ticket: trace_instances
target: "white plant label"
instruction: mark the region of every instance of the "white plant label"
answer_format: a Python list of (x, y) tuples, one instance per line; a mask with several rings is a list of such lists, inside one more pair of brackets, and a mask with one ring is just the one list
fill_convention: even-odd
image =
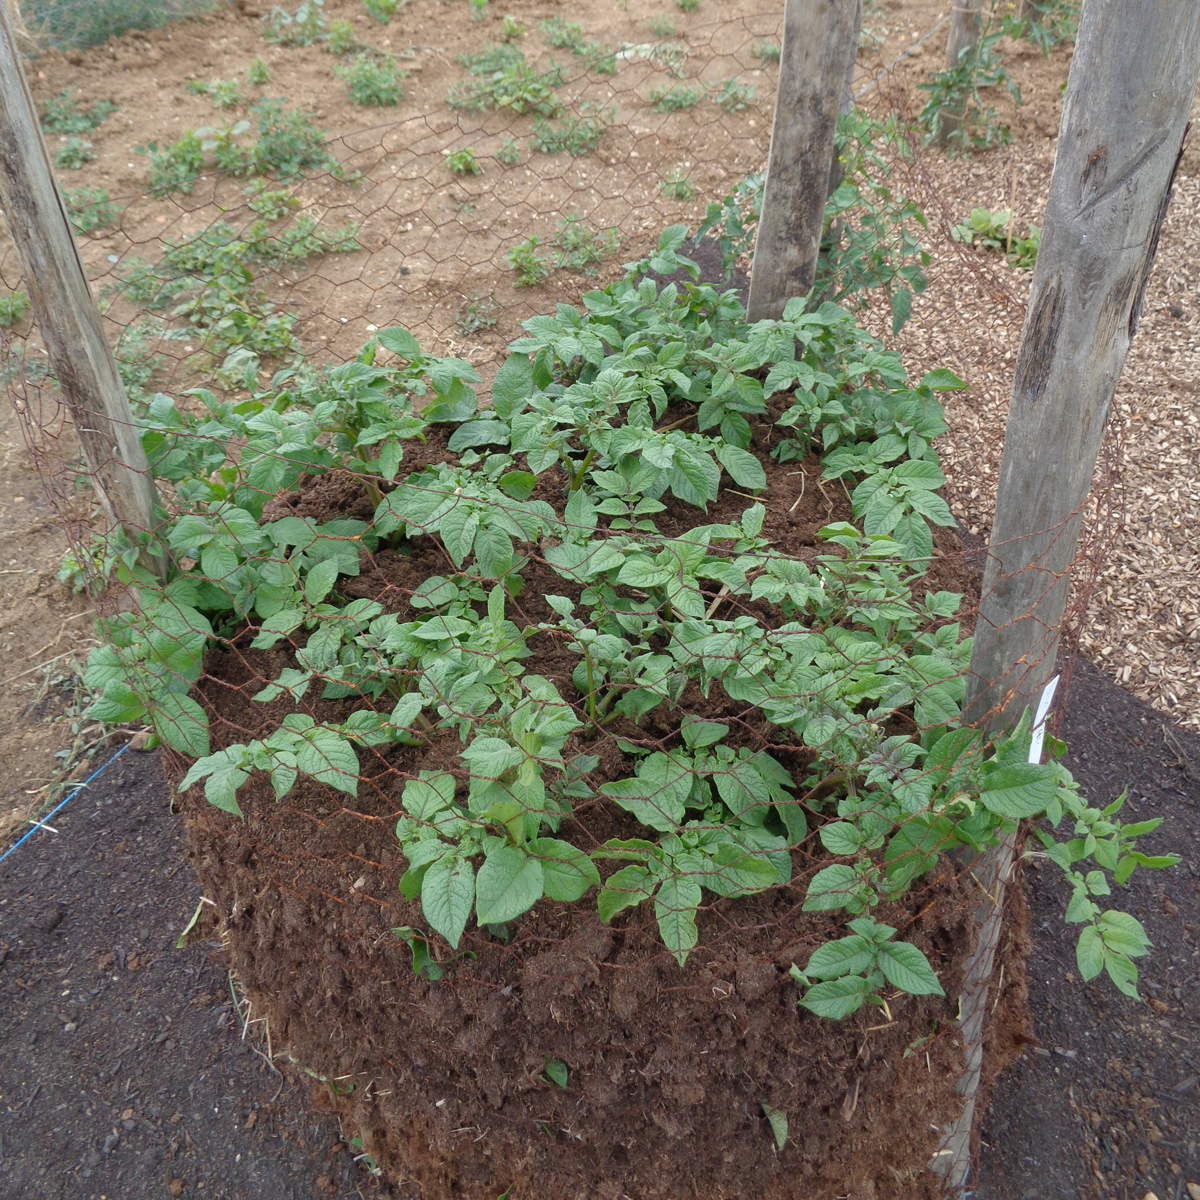
[(1058, 674), (1045, 686), (1037, 708), (1033, 725), (1031, 745), (1028, 761), (1033, 764), (1040, 764), (1043, 746), (1046, 722), (1060, 677)]

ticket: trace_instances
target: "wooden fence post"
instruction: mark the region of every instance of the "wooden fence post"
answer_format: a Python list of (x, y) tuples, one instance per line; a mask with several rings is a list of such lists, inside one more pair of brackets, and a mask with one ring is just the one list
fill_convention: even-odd
[[(5, 5), (0, 2), (0, 204), (21, 263), (37, 326), (47, 349), (49, 361), (73, 420), (94, 486), (110, 522), (123, 524), (132, 535), (155, 528), (154, 508), (157, 497), (137, 427), (74, 240), (65, 204), (58, 188)], [(153, 562), (155, 569), (162, 568), (161, 557)]]
[[(1037, 264), (1016, 365), (998, 492), (963, 718), (994, 729), (1008, 725), (1035, 702), (1053, 671), (1080, 525), (1118, 379), (1136, 328), (1200, 73), (1200, 6), (1182, 0), (1160, 0), (1131, 8), (1117, 0), (1086, 0), (1069, 77)], [(972, 870), (983, 895), (975, 914), (977, 942), (965, 966), (961, 1026), (967, 1064), (957, 1088), (967, 1101), (958, 1119), (947, 1127), (931, 1166), (953, 1189), (966, 1185), (971, 1165), (970, 1140), (994, 962), (999, 942), (1006, 883), (1013, 869), (1016, 837), (1008, 836), (986, 852)]]
[(1138, 320), (1200, 72), (1200, 5), (1168, 0), (1128, 9), (1115, 0), (1088, 0), (1083, 9), (1066, 95), (1038, 256), (1015, 371), (997, 499), (967, 692), (966, 720), (1010, 723), (1034, 698), (1053, 670), (1081, 521), (1115, 390)]
[(854, 61), (859, 0), (786, 0), (780, 69), (762, 211), (758, 226), (747, 309), (750, 321), (779, 317), (788, 299), (805, 294), (812, 287), (834, 158), (834, 139), (848, 65)]
[(982, 27), (981, 16), (986, 0), (953, 0), (950, 27), (948, 35), (946, 57), (946, 70), (952, 70), (958, 66), (961, 53), (965, 49), (976, 44), (979, 39)]

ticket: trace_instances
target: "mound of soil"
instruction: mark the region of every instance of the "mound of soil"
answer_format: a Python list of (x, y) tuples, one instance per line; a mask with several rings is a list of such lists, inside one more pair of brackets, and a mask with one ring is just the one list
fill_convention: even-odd
[[(806, 882), (820, 864), (807, 846), (793, 850), (794, 883), (757, 896), (710, 904), (699, 913), (700, 944), (682, 970), (665, 950), (650, 913), (633, 909), (605, 927), (588, 899), (576, 905), (542, 903), (508, 929), (507, 942), (472, 929), (454, 959), (443, 946), (436, 981), (415, 973), (409, 947), (394, 930), (425, 927), (419, 903), (405, 902), (396, 889), (405, 866), (393, 831), (404, 783), (421, 769), (453, 767), (462, 743), (449, 731), (416, 746), (389, 746), (366, 764), (355, 801), (307, 779), (277, 803), (265, 777), (256, 777), (240, 792), (244, 824), (209, 806), (196, 789), (182, 799), (189, 849), (203, 885), (224, 916), (235, 971), (297, 1063), (330, 1080), (366, 1148), (412, 1196), (631, 1197), (935, 1196), (940, 1187), (925, 1170), (945, 1124), (962, 1109), (955, 1085), (963, 1059), (953, 1028), (962, 965), (971, 940), (972, 881), (947, 865), (878, 916), (927, 953), (948, 996), (903, 999), (840, 1023), (822, 1022), (799, 1008), (788, 970), (842, 930), (843, 917), (801, 912)], [(248, 699), (292, 660), (286, 649), (255, 651), (239, 640), (209, 654), (198, 694), (210, 712), (214, 749), (267, 733), (292, 708), (289, 700), (254, 705)], [(631, 773), (618, 738), (655, 743), (676, 733), (682, 712), (725, 720), (741, 744), (768, 746), (803, 779), (809, 752), (780, 742), (760, 713), (690, 686), (677, 710), (655, 709), (638, 725), (617, 723), (602, 740), (568, 745), (563, 755), (599, 753), (593, 784)], [(780, 550), (812, 561), (818, 529), (850, 514), (844, 490), (821, 486), (819, 463), (775, 465), (758, 445), (768, 480), (765, 533)], [(378, 600), (404, 618), (414, 586), (448, 567), (436, 545), (417, 543), (410, 557), (382, 548), (342, 590)], [(350, 476), (312, 479), (268, 515), (370, 516), (370, 504)], [(594, 798), (578, 803), (561, 836), (585, 848), (639, 831), (632, 817)], [(513, 617), (527, 625), (551, 617), (543, 595), (572, 589), (533, 555)], [(965, 591), (971, 609), (978, 590), (956, 538), (948, 535), (927, 586)], [(572, 656), (544, 633), (530, 639), (531, 665), (570, 698)], [(405, 472), (452, 457), (435, 435), (405, 458)], [(700, 520), (697, 510), (671, 505), (657, 521), (663, 532), (680, 532)], [(727, 490), (703, 520), (736, 521), (748, 500)], [(319, 720), (345, 720), (349, 701), (317, 701), (307, 708)], [(789, 1140), (776, 1148), (766, 1107), (789, 1115)], [(566, 1088), (545, 1075), (554, 1059), (567, 1067)], [(187, 764), (167, 755), (168, 780), (177, 785)]]

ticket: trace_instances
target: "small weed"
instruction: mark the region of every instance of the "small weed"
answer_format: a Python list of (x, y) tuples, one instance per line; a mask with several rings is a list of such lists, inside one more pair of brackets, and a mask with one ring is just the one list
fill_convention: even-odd
[(576, 53), (580, 51), (584, 43), (582, 27), (578, 24), (566, 22), (556, 16), (539, 22), (538, 31), (549, 46), (561, 49), (569, 49)]
[(692, 13), (697, 11), (700, 6), (700, 0), (677, 0), (678, 8), (685, 13)]
[(96, 155), (91, 143), (73, 135), (55, 154), (55, 165), (60, 168), (75, 170), (81, 169), (85, 165), (96, 160)]
[(43, 101), (40, 124), (45, 132), (61, 134), (78, 134), (90, 132), (120, 108), (116, 103), (105, 100), (95, 101), (86, 112), (79, 108), (75, 99), (75, 89), (66, 88), (55, 97)]
[(252, 86), (263, 86), (273, 78), (273, 72), (270, 67), (260, 56), (256, 56), (247, 70), (247, 83)]
[(1026, 270), (1033, 271), (1040, 247), (1040, 227), (1030, 223), (1027, 236), (1023, 238), (1014, 237), (1008, 257), (1011, 264)]
[(543, 117), (558, 117), (563, 111), (562, 101), (553, 89), (562, 83), (561, 69), (554, 67), (542, 73), (537, 72), (526, 63), (522, 56), (501, 69), (492, 72), (489, 78), (476, 81), (467, 81), (452, 88), (446, 102), (452, 110), (460, 109), (472, 113), (486, 111), (493, 107), (499, 109), (506, 108), (519, 116), (532, 111)]
[(327, 135), (314, 127), (301, 111), (284, 109), (281, 99), (265, 99), (251, 106), (259, 121), (259, 139), (250, 151), (250, 166), (258, 173), (290, 177), (306, 170), (326, 170), (341, 178), (341, 167), (325, 148)]
[(186, 130), (179, 141), (160, 150), (156, 141), (144, 146), (135, 146), (135, 152), (148, 158), (150, 175), (149, 190), (152, 196), (161, 198), (175, 191), (189, 193), (193, 191), (196, 181), (204, 171), (205, 161), (201, 138), (193, 130)]
[(985, 208), (973, 209), (967, 221), (952, 228), (951, 234), (955, 241), (968, 245), (974, 245), (986, 250), (1007, 250), (1008, 261), (1012, 265), (1031, 270), (1035, 264), (1040, 241), (1040, 227), (1030, 225), (1029, 237), (1010, 236), (1011, 213), (1007, 210), (991, 211)]
[(474, 21), (481, 21), (485, 19), (488, 2), (488, 0), (468, 0), (471, 18)]
[(513, 284), (514, 288), (535, 286), (547, 278), (550, 272), (550, 263), (536, 252), (541, 240), (531, 235), (528, 239), (514, 247), (507, 253), (506, 257), (511, 269), (517, 273)]
[(15, 291), (6, 296), (0, 296), (0, 327), (9, 328), (19, 323), (28, 314), (30, 307), (28, 295), (22, 291)]
[(676, 34), (677, 28), (674, 20), (670, 15), (662, 14), (649, 17), (646, 22), (647, 28), (657, 37), (671, 37)]
[(368, 14), (379, 23), (387, 25), (399, 9), (399, 0), (364, 0), (364, 6)]
[(264, 179), (256, 179), (244, 190), (250, 198), (248, 202), (249, 208), (267, 221), (276, 221), (286, 215), (301, 202), (288, 190), (270, 188)]
[(543, 1078), (548, 1082), (564, 1090), (567, 1089), (569, 1076), (568, 1069), (565, 1063), (546, 1054), (544, 1060)]
[(520, 143), (510, 135), (506, 135), (505, 141), (495, 155), (497, 161), (506, 166), (518, 165), (520, 161)]
[(615, 118), (615, 105), (604, 108), (585, 102), (580, 107), (580, 115), (562, 120), (557, 128), (540, 118), (536, 121), (531, 141), (532, 147), (538, 153), (552, 154), (566, 152), (573, 157), (586, 156), (595, 150)]
[(717, 81), (714, 85), (715, 93), (712, 101), (731, 114), (743, 110), (755, 100), (755, 90), (752, 84), (740, 82), (735, 76), (727, 79)]
[(305, 0), (293, 15), (277, 5), (264, 20), (269, 25), (265, 37), (268, 42), (286, 46), (310, 46), (324, 39), (328, 32), (328, 25), (323, 8), (323, 0)]
[(654, 110), (662, 113), (687, 111), (697, 106), (703, 97), (701, 89), (675, 85), (653, 89), (650, 94), (650, 100)]
[(329, 23), (329, 31), (325, 39), (325, 46), (328, 51), (338, 57), (345, 57), (363, 48), (358, 40), (353, 25), (348, 20), (336, 19)]
[(669, 199), (680, 201), (689, 201), (695, 196), (695, 190), (688, 177), (677, 169), (659, 183), (660, 191)]
[(455, 176), (479, 175), (484, 172), (473, 149), (466, 148), (460, 151), (445, 154), (445, 162), (447, 167)]
[(516, 46), (506, 43), (501, 44), (489, 43), (475, 53), (466, 53), (456, 56), (455, 61), (468, 69), (471, 74), (477, 76), (490, 76), (497, 72), (502, 72), (519, 64), (525, 65), (525, 54)]
[(761, 40), (753, 44), (751, 51), (752, 56), (765, 64), (774, 63), (779, 63), (781, 55), (781, 48), (778, 43), (768, 40)]
[(243, 121), (224, 129), (186, 130), (178, 142), (160, 149), (156, 142), (134, 150), (150, 160), (150, 193), (155, 196), (165, 196), (174, 191), (191, 192), (197, 179), (209, 169), (207, 155), (212, 154), (212, 169), (237, 174), (272, 174), (286, 178), (311, 170), (325, 170), (342, 179), (342, 168), (325, 148), (326, 134), (312, 126), (304, 112), (284, 109), (282, 100), (264, 98), (250, 107), (258, 121), (258, 139), (250, 146), (239, 145), (237, 139), (250, 129), (250, 121)]
[(347, 82), (349, 88), (351, 103), (355, 105), (383, 107), (396, 106), (404, 94), (401, 82), (406, 74), (396, 67), (392, 54), (386, 54), (382, 60), (377, 60), (367, 53), (359, 54), (349, 65), (335, 67), (335, 74)]
[(239, 107), (243, 102), (240, 83), (236, 80), (213, 80), (208, 86), (208, 93), (216, 109), (223, 109)]
[(501, 37), (507, 42), (515, 41), (523, 37), (526, 31), (526, 26), (510, 15), (506, 15), (503, 19), (501, 27)]
[(115, 225), (119, 218), (122, 210), (110, 202), (109, 195), (105, 189), (86, 186), (76, 189), (63, 191), (63, 193), (72, 225), (79, 233), (89, 233), (97, 230), (110, 228)]
[(499, 306), (493, 297), (484, 293), (475, 293), (468, 297), (466, 307), (457, 315), (455, 325), (460, 333), (469, 337), (480, 331), (496, 326)]
[(583, 271), (591, 275), (597, 274), (594, 267), (617, 253), (620, 245), (620, 233), (613, 227), (599, 235), (585, 225), (578, 214), (569, 214), (559, 224), (557, 234), (551, 244), (556, 253), (554, 268)]
[(539, 22), (539, 32), (551, 47), (562, 49), (569, 49), (574, 56), (582, 59), (587, 70), (600, 74), (616, 74), (615, 51), (594, 40), (585, 39), (580, 24), (566, 22), (557, 16)]

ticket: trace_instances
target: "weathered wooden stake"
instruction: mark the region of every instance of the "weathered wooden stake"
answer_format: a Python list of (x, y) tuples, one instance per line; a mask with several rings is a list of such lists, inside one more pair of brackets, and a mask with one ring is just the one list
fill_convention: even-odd
[[(1034, 703), (1053, 672), (1079, 530), (1116, 387), (1139, 317), (1200, 72), (1200, 6), (1185, 0), (1159, 0), (1132, 8), (1116, 0), (1087, 0), (1083, 7), (1064, 105), (1041, 242), (1015, 372), (998, 495), (967, 689), (965, 719), (993, 729), (1009, 724)], [(965, 966), (961, 1027), (967, 1067), (957, 1086), (968, 1103), (945, 1135), (931, 1166), (955, 1189), (966, 1185), (971, 1163), (970, 1143), (995, 955), (998, 947), (1006, 883), (1013, 868), (1015, 839), (1007, 836), (972, 868), (982, 897), (976, 911), (977, 943)]]
[(1132, 10), (1112, 0), (1090, 0), (1084, 5), (1066, 95), (1039, 252), (1015, 372), (997, 500), (967, 693), (966, 718), (996, 724), (1011, 722), (1032, 701), (1052, 672), (1081, 522), (1115, 389), (1136, 327), (1200, 71), (1200, 6), (1181, 0), (1159, 0)]
[(856, 54), (859, 0), (786, 0), (779, 78), (762, 212), (758, 226), (748, 302), (749, 320), (779, 317), (788, 298), (804, 295), (812, 287), (834, 158), (834, 138), (848, 68)]
[(23, 271), (34, 314), (52, 368), (75, 425), (94, 486), (110, 522), (123, 524), (131, 535), (154, 528), (155, 489), (132, 412), (73, 237), (65, 204), (57, 186), (5, 5), (0, 2), (0, 201)]
[(946, 60), (946, 69), (951, 70), (957, 66), (963, 50), (976, 44), (979, 39), (982, 28), (981, 16), (986, 0), (954, 0), (947, 43)]

